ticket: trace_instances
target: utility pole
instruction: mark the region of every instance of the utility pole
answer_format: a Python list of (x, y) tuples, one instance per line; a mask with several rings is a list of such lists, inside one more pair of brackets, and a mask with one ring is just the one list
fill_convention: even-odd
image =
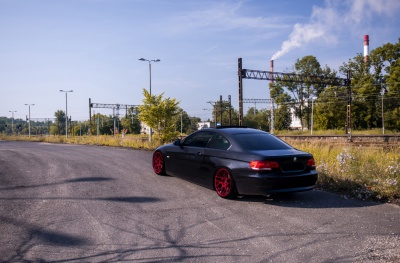
[(228, 96), (229, 104), (229, 127), (231, 124), (232, 119), (231, 108), (231, 95)]
[(213, 106), (214, 115), (215, 129), (217, 126), (217, 115), (216, 104), (214, 102), (210, 101), (208, 103)]
[(8, 111), (12, 113), (12, 133), (14, 130), (13, 125), (14, 117), (14, 113), (18, 111)]
[(222, 103), (223, 105), (222, 96), (221, 94), (220, 96), (220, 126), (222, 126), (222, 120), (223, 112), (223, 108)]
[(30, 110), (30, 106), (34, 106), (36, 104), (24, 104), (27, 105), (29, 108), (29, 121), (28, 125), (29, 135), (29, 139), (31, 136), (31, 123)]
[(183, 130), (182, 127), (183, 129), (182, 125), (183, 127), (183, 110), (181, 110), (181, 128), (180, 126), (181, 130), (180, 128), (181, 131), (180, 132), (182, 137)]
[(100, 132), (100, 123), (99, 112), (97, 115), (97, 136), (99, 136)]
[(385, 89), (382, 85), (382, 82), (381, 84), (381, 96), (382, 112), (382, 134), (385, 134), (384, 119), (384, 99)]
[(311, 97), (312, 105), (311, 121), (311, 135), (313, 135), (314, 117), (314, 109), (313, 111), (314, 105), (314, 99), (315, 101), (316, 97)]
[(348, 71), (347, 74), (346, 84), (347, 88), (347, 114), (346, 129), (346, 133), (348, 136), (348, 141), (352, 141), (351, 126), (351, 88), (350, 71)]
[(243, 77), (246, 77), (246, 73), (243, 71), (242, 64), (242, 58), (238, 58), (238, 77), (239, 95), (239, 103), (238, 124), (239, 126), (243, 126)]
[(66, 118), (66, 132), (65, 130), (66, 140), (68, 137), (68, 121), (67, 106), (67, 93), (69, 92), (73, 92), (73, 90), (66, 91), (64, 90), (60, 90), (60, 92), (65, 92), (66, 100), (66, 110), (65, 114)]

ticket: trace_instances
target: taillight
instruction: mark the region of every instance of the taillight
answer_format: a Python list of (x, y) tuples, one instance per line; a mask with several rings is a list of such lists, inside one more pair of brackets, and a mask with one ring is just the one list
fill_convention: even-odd
[(316, 167), (315, 160), (313, 159), (308, 159), (307, 164), (307, 166), (311, 168), (315, 168)]
[(271, 170), (277, 168), (279, 168), (279, 166), (278, 162), (272, 161), (252, 161), (248, 164), (250, 164), (250, 168), (253, 170)]

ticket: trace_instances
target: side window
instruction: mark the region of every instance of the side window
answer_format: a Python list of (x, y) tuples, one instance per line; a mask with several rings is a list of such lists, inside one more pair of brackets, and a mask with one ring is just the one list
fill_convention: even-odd
[(208, 148), (219, 149), (223, 150), (227, 150), (231, 145), (229, 141), (223, 136), (219, 134), (216, 133), (211, 140), (207, 147)]
[(212, 132), (206, 131), (202, 131), (204, 132), (197, 132), (187, 137), (183, 142), (182, 146), (203, 147), (204, 148), (210, 140), (214, 133)]

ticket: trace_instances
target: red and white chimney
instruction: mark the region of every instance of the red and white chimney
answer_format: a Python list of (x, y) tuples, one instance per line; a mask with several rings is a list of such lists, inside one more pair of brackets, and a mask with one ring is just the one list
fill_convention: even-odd
[(364, 35), (364, 62), (368, 62), (369, 56), (369, 35)]

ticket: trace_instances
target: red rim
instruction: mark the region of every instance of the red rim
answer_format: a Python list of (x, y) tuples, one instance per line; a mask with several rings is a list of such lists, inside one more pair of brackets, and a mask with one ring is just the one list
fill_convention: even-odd
[(233, 184), (232, 179), (230, 173), (227, 169), (223, 168), (222, 168), (218, 170), (215, 176), (214, 183), (215, 189), (218, 195), (222, 197), (228, 197), (231, 192)]
[(164, 160), (163, 162), (163, 157), (161, 152), (156, 152), (153, 156), (153, 168), (155, 173), (157, 174), (161, 174), (163, 170)]

